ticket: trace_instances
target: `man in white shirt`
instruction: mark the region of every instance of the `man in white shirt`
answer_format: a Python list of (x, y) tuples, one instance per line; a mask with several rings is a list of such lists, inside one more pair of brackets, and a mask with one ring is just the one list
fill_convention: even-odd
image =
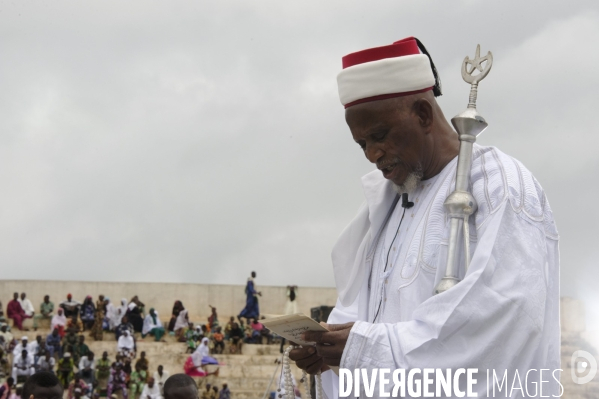
[(35, 309), (31, 302), (27, 297), (26, 299), (26, 293), (22, 292), (20, 296), (19, 302), (21, 306), (27, 317), (32, 318), (35, 312)]
[(96, 362), (94, 356), (94, 352), (88, 352), (87, 356), (82, 356), (79, 362), (78, 367), (81, 378), (85, 383), (89, 385), (93, 384), (95, 375)]
[(162, 397), (160, 392), (160, 388), (158, 386), (155, 382), (154, 378), (149, 378), (148, 382), (145, 385), (141, 393), (139, 398), (142, 399), (161, 399)]
[(153, 377), (160, 390), (161, 395), (164, 395), (164, 384), (169, 377), (169, 372), (164, 370), (162, 365), (159, 365), (157, 369), (158, 370), (154, 372)]
[(21, 341), (17, 344), (13, 350), (13, 356), (15, 357), (19, 355), (23, 350), (27, 350), (29, 354), (30, 353), (29, 348), (28, 336), (21, 336)]
[(34, 362), (33, 356), (29, 355), (26, 349), (23, 349), (20, 354), (16, 356), (13, 360), (13, 367), (12, 376), (16, 384), (17, 380), (18, 382), (18, 377), (21, 376), (29, 377), (35, 373)]
[(28, 352), (35, 357), (38, 351), (39, 346), (42, 341), (42, 339), (41, 335), (37, 335), (35, 340), (30, 343), (28, 343), (27, 348)]
[(56, 362), (55, 358), (51, 355), (49, 351), (47, 351), (44, 357), (40, 357), (37, 362), (36, 367), (36, 372), (43, 371), (54, 372), (54, 368), (56, 364)]

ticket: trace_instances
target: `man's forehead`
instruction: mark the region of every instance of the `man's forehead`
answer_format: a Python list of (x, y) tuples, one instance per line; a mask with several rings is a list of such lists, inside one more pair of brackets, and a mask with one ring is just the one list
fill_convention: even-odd
[(198, 392), (197, 388), (192, 385), (181, 387), (177, 387), (169, 388), (167, 392), (165, 392), (165, 399), (198, 399)]
[(41, 387), (37, 386), (31, 391), (35, 399), (62, 399), (64, 389), (59, 385), (52, 387)]
[(363, 103), (355, 105), (346, 109), (345, 112), (346, 118), (365, 117), (379, 117), (386, 114), (394, 114), (408, 108), (408, 105), (412, 104), (416, 100), (417, 96), (406, 96), (402, 97), (399, 97)]

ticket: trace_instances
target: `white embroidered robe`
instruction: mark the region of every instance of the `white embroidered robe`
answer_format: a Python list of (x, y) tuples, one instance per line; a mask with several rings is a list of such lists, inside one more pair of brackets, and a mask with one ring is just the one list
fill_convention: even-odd
[[(456, 158), (437, 176), (422, 183), (409, 199), (416, 204), (406, 211), (392, 248), (391, 243), (403, 211), (401, 199), (395, 209), (392, 204), (397, 196), (391, 185), (377, 169), (363, 178), (366, 202), (335, 244), (332, 257), (339, 300), (328, 321), (333, 324), (355, 321), (341, 360), (341, 368), (366, 368), (412, 369), (419, 368), (479, 368), (478, 397), (486, 397), (485, 369), (494, 369), (499, 374), (507, 370), (510, 386), (517, 370), (524, 386), (524, 376), (529, 369), (560, 369), (559, 290), (559, 267), (558, 236), (549, 204), (539, 183), (521, 163), (494, 148), (474, 145), (471, 190), (478, 204), (478, 210), (470, 219), (470, 241), (471, 263), (468, 272), (460, 271), (461, 283), (436, 297), (432, 292), (445, 273), (449, 223), (442, 204), (455, 185)], [(322, 378), (329, 399), (337, 396), (337, 379), (329, 370)], [(543, 395), (560, 395), (560, 386), (546, 371)], [(387, 271), (383, 271), (388, 255), (389, 259)]]

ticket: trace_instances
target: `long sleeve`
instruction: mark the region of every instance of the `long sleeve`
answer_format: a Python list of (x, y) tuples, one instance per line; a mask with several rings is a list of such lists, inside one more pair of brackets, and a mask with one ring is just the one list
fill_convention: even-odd
[[(559, 260), (557, 238), (546, 234), (543, 221), (513, 209), (509, 201), (504, 201), (489, 218), (477, 233), (478, 240), (467, 275), (458, 285), (443, 293), (429, 298), (416, 308), (411, 320), (403, 322), (374, 324), (362, 321), (356, 322), (349, 336), (340, 367), (351, 369), (361, 368), (420, 369), (433, 367), (443, 369), (478, 368), (481, 372), (486, 369), (525, 373), (530, 369), (559, 369)], [(559, 393), (557, 383), (544, 387), (549, 394)], [(486, 392), (486, 385), (480, 382), (477, 386), (481, 393)]]

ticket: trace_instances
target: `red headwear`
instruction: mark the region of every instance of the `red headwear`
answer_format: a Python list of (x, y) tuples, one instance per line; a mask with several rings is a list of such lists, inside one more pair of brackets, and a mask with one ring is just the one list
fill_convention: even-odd
[(341, 102), (346, 108), (360, 103), (407, 95), (432, 90), (438, 84), (432, 63), (423, 46), (413, 36), (386, 46), (372, 48), (349, 54), (342, 58), (343, 69), (337, 76), (339, 94)]

